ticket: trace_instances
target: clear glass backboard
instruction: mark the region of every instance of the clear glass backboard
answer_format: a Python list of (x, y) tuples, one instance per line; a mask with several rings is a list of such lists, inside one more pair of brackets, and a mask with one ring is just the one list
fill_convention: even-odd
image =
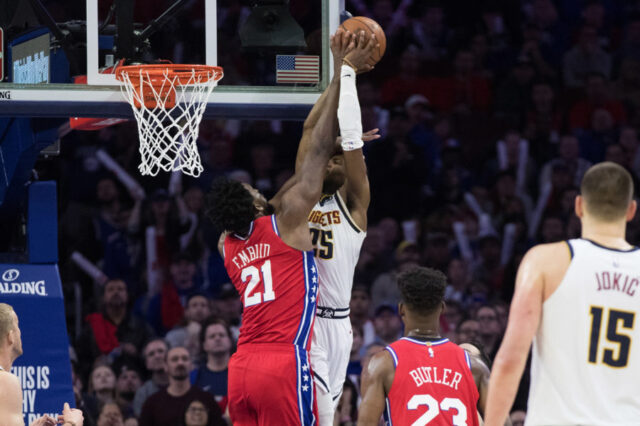
[(114, 65), (123, 60), (127, 63), (154, 63), (162, 59), (176, 63), (217, 65), (223, 67), (225, 75), (211, 96), (205, 115), (247, 118), (303, 118), (331, 78), (329, 35), (339, 26), (340, 0), (136, 0), (0, 0), (0, 26), (3, 39), (3, 71), (0, 83), (0, 116), (72, 117), (131, 117), (131, 109), (121, 96), (119, 84), (112, 73)]

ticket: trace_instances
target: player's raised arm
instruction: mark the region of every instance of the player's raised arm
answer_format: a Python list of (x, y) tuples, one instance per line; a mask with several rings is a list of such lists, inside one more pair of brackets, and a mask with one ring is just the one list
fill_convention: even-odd
[[(357, 225), (362, 229), (366, 229), (366, 215), (370, 200), (370, 191), (368, 177), (362, 149), (364, 143), (363, 138), (361, 112), (356, 86), (355, 72), (341, 70), (341, 79), (338, 118), (341, 136), (341, 144), (344, 155), (346, 182), (346, 201), (350, 212)], [(362, 30), (358, 36), (357, 44), (370, 51), (380, 47), (373, 33), (367, 38)]]
[(312, 134), (323, 112), (331, 107), (327, 99), (334, 99), (339, 90), (340, 84), (340, 68), (342, 64), (342, 60), (347, 52), (355, 47), (355, 35), (348, 31), (344, 31), (339, 28), (331, 38), (331, 46), (334, 62), (334, 75), (329, 85), (324, 91), (313, 107), (303, 125), (303, 132), (300, 140), (296, 157), (294, 175), (285, 182), (273, 198), (268, 202), (278, 211), (283, 196), (296, 182), (299, 178), (299, 173), (311, 146)]
[(317, 124), (322, 113), (327, 107), (327, 100), (332, 90), (339, 90), (340, 80), (340, 71), (343, 59), (347, 53), (355, 47), (355, 34), (339, 28), (330, 40), (330, 45), (334, 63), (334, 71), (332, 80), (328, 89), (324, 91), (320, 98), (317, 100), (304, 123), (302, 136), (299, 145), (296, 157), (295, 172), (299, 172), (305, 157), (309, 150), (313, 130)]
[(357, 426), (378, 426), (382, 415), (384, 411), (387, 394), (393, 381), (394, 371), (393, 359), (387, 350), (383, 350), (372, 357), (366, 369), (363, 373), (362, 384), (362, 391), (363, 399), (359, 409)]
[(521, 377), (523, 373), (533, 338), (538, 328), (541, 316), (543, 299), (545, 262), (554, 262), (549, 257), (550, 246), (538, 246), (531, 249), (525, 256), (522, 261), (517, 274), (515, 291), (509, 314), (509, 320), (505, 335), (494, 362), (490, 380), (485, 415), (485, 426), (500, 426), (504, 424), (513, 403)]
[[(327, 89), (326, 106), (321, 112), (320, 116), (311, 133), (308, 153), (304, 158), (299, 172), (291, 188), (282, 194), (281, 202), (275, 206), (278, 225), (281, 229), (283, 240), (293, 247), (306, 250), (311, 249), (308, 233), (307, 215), (320, 197), (322, 189), (322, 184), (329, 159), (334, 151), (334, 143), (337, 136), (337, 113), (339, 93), (339, 83), (332, 82), (331, 86)], [(354, 47), (345, 57), (345, 61), (351, 65), (342, 65), (341, 81), (344, 81), (344, 75), (348, 74), (355, 79), (355, 68), (368, 69), (367, 61), (370, 55), (370, 49), (367, 42)]]

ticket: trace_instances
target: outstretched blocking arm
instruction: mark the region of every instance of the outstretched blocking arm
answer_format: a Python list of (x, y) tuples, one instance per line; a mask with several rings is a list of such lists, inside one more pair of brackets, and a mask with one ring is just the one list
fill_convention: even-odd
[[(312, 133), (319, 120), (322, 113), (327, 107), (327, 100), (329, 93), (326, 89), (313, 107), (304, 123), (302, 136), (299, 145), (296, 157), (295, 172), (298, 173), (307, 154), (310, 146)], [(340, 70), (344, 56), (349, 51), (355, 47), (355, 35), (348, 31), (343, 31), (340, 27), (330, 39), (330, 45), (334, 62), (332, 83), (340, 84)]]
[[(334, 79), (327, 89), (326, 104), (310, 135), (309, 151), (304, 157), (302, 164), (290, 189), (284, 191), (278, 203), (274, 204), (277, 220), (280, 227), (283, 240), (292, 247), (304, 250), (311, 250), (311, 244), (308, 231), (307, 217), (312, 208), (321, 196), (322, 185), (328, 161), (334, 151), (334, 143), (337, 136), (337, 115), (340, 81)], [(362, 43), (352, 49), (346, 56), (348, 62), (356, 67), (367, 67), (366, 63), (371, 53), (371, 48), (368, 43)], [(348, 67), (355, 76), (355, 71), (347, 66), (342, 66), (343, 70)]]
[(337, 119), (336, 115), (339, 87), (339, 82), (332, 82), (330, 86), (326, 89), (328, 102), (310, 136), (309, 152), (304, 158), (301, 168), (288, 188), (281, 189), (280, 196), (276, 196), (271, 202), (275, 209), (278, 226), (281, 232), (281, 237), (288, 245), (301, 250), (311, 250), (311, 244), (308, 229), (307, 216), (321, 195), (322, 184), (328, 161), (333, 151), (333, 141), (337, 133)]
[(503, 341), (495, 359), (489, 385), (485, 421), (485, 426), (498, 426), (503, 425), (513, 404), (519, 383), (525, 367), (532, 341), (540, 322), (542, 309), (544, 284), (543, 269), (545, 247), (538, 246), (530, 250), (523, 259), (518, 271), (514, 296), (510, 310), (508, 324)]
[(363, 399), (359, 410), (357, 426), (378, 426), (382, 415), (384, 411), (386, 398), (395, 374), (393, 362), (391, 356), (387, 350), (383, 350), (372, 357), (366, 369), (363, 373), (362, 382), (362, 391)]
[(310, 150), (313, 132), (323, 112), (330, 108), (328, 99), (335, 95), (339, 89), (340, 79), (340, 67), (343, 59), (346, 52), (355, 47), (355, 42), (354, 35), (348, 31), (338, 29), (335, 34), (331, 37), (330, 43), (334, 61), (334, 74), (330, 84), (321, 95), (314, 105), (303, 125), (303, 132), (300, 140), (296, 157), (294, 175), (284, 183), (277, 193), (269, 202), (276, 210), (279, 208), (282, 197), (297, 182), (304, 161)]

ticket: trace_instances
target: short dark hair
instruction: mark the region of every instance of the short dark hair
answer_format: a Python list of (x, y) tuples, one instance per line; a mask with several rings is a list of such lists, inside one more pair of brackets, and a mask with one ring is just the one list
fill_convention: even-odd
[(241, 232), (246, 231), (255, 217), (254, 199), (250, 193), (241, 182), (231, 180), (225, 177), (221, 177), (214, 181), (206, 200), (207, 206), (206, 213), (209, 218), (218, 229), (222, 231)]
[(621, 166), (612, 162), (603, 162), (593, 166), (587, 170), (582, 180), (580, 191), (585, 203), (586, 208), (590, 215), (599, 220), (606, 222), (610, 222), (618, 220), (624, 217), (633, 196), (634, 190), (634, 186), (632, 178), (629, 172)]
[(148, 346), (152, 343), (158, 341), (164, 344), (167, 353), (170, 348), (170, 346), (168, 343), (164, 338), (160, 337), (153, 337), (145, 342), (144, 347), (143, 345), (142, 356), (144, 358), (146, 358), (146, 353), (145, 353)]
[(442, 272), (435, 269), (423, 267), (413, 267), (401, 273), (398, 277), (397, 281), (401, 296), (402, 301), (410, 310), (423, 315), (430, 314), (442, 303), (447, 283), (446, 277)]
[(360, 292), (366, 294), (367, 298), (371, 299), (371, 293), (369, 287), (364, 284), (360, 283), (357, 283), (353, 285), (352, 290), (352, 294), (356, 292)]
[(228, 323), (224, 319), (214, 316), (210, 316), (203, 321), (200, 331), (199, 340), (200, 338), (200, 345), (201, 351), (204, 351), (203, 346), (205, 340), (208, 327), (212, 325), (219, 325), (223, 326), (233, 344), (233, 336), (230, 328)]

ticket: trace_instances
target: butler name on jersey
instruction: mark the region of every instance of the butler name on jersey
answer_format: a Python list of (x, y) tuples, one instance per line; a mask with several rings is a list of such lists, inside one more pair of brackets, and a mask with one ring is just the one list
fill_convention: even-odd
[(424, 341), (409, 337), (404, 337), (386, 347), (393, 359), (395, 370), (393, 381), (387, 397), (387, 406), (385, 416), (388, 425), (465, 425), (474, 426), (478, 425), (477, 408), (476, 408), (479, 395), (472, 375), (470, 358), (468, 353), (447, 339), (439, 339)]

